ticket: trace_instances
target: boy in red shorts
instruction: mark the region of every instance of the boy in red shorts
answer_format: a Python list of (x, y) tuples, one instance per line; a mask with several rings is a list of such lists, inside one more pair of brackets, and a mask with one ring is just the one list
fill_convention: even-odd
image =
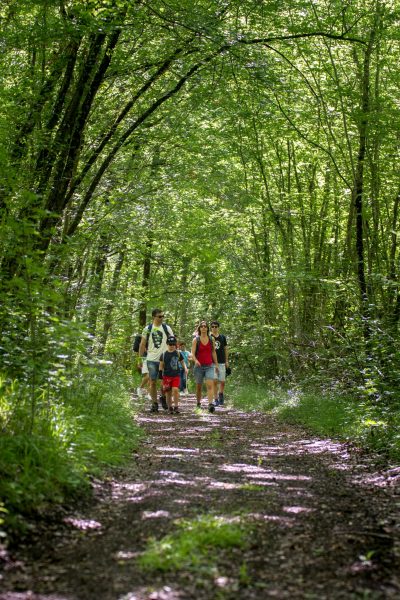
[(163, 390), (166, 394), (169, 413), (174, 414), (180, 413), (178, 408), (179, 398), (180, 376), (179, 361), (187, 376), (187, 368), (185, 364), (183, 355), (177, 350), (177, 339), (173, 336), (169, 336), (167, 339), (167, 350), (161, 355), (159, 368), (163, 375)]

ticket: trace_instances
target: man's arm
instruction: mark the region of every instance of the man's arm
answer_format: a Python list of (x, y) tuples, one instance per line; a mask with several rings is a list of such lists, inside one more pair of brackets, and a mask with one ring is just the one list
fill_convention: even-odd
[(227, 368), (229, 365), (229, 351), (227, 343), (225, 346), (225, 364)]
[(143, 357), (144, 353), (145, 355), (146, 348), (146, 344), (147, 340), (146, 337), (142, 336), (140, 344), (138, 353), (140, 357)]
[(215, 343), (213, 338), (211, 338), (212, 348), (212, 356), (214, 363), (215, 366), (217, 370), (219, 369), (218, 362), (218, 360), (215, 348)]

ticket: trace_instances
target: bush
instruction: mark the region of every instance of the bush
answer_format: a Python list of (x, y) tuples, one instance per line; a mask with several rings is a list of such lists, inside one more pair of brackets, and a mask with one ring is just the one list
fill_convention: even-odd
[[(67, 501), (72, 497), (89, 493), (90, 476), (100, 474), (108, 468), (125, 463), (141, 438), (141, 431), (135, 420), (135, 415), (128, 392), (129, 380), (109, 367), (86, 368), (75, 375), (75, 383), (56, 397), (40, 395), (33, 402), (28, 389), (14, 382), (11, 386), (2, 385), (0, 396), (0, 422), (3, 434), (0, 439), (0, 494), (3, 504), (5, 526), (12, 530), (23, 526), (26, 518), (47, 510), (49, 506)], [(31, 412), (34, 405), (34, 418)]]

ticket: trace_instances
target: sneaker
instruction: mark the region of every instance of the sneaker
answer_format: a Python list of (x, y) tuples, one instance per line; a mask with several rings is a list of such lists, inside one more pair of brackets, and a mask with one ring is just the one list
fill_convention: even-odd
[(155, 413), (157, 413), (159, 409), (158, 403), (153, 403), (151, 407), (150, 412)]
[(170, 414), (174, 414), (175, 411), (174, 410), (171, 406), (168, 410), (169, 415)]
[(162, 407), (164, 410), (168, 410), (168, 406), (167, 401), (165, 396), (160, 396), (160, 400)]
[(215, 399), (213, 403), (215, 407), (219, 406), (220, 403), (218, 398), (216, 399)]
[(209, 403), (208, 410), (210, 413), (214, 413), (215, 412), (215, 408), (214, 404), (211, 403), (210, 405)]
[(141, 388), (139, 386), (136, 391), (138, 397), (141, 398), (143, 394), (143, 392)]
[(175, 414), (179, 414), (180, 412), (178, 408), (179, 407), (174, 407), (173, 409), (173, 413)]
[(223, 394), (219, 394), (218, 402), (220, 406), (224, 405), (224, 398)]
[(197, 408), (200, 409), (201, 407), (201, 403), (199, 402), (197, 402)]

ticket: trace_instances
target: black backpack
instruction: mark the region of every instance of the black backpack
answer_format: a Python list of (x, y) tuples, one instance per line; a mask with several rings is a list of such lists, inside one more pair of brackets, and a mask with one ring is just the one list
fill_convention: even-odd
[(138, 352), (139, 350), (140, 345), (142, 337), (139, 333), (138, 335), (135, 336), (133, 344), (133, 352)]

